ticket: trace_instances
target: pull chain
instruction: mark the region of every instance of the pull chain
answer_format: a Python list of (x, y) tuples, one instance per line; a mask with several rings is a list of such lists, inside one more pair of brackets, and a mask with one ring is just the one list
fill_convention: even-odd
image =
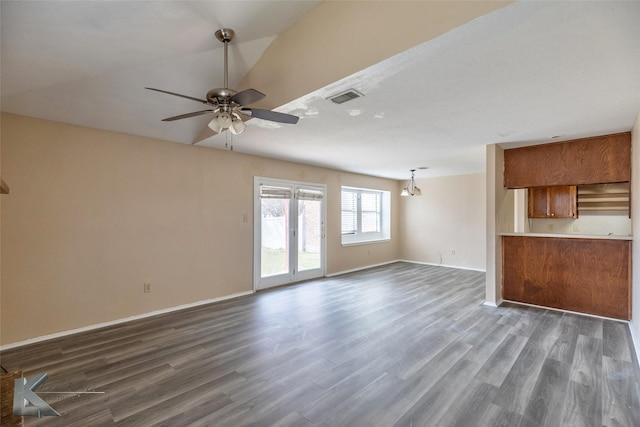
[(227, 130), (225, 133), (225, 149), (230, 149), (228, 150), (232, 151), (234, 150), (233, 145), (233, 136), (231, 136), (231, 142), (229, 145), (229, 133)]

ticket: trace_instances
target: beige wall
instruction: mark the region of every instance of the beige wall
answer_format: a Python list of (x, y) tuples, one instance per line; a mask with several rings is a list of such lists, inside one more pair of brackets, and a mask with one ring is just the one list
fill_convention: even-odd
[(500, 232), (514, 227), (515, 196), (506, 190), (503, 184), (504, 150), (495, 144), (487, 145), (486, 156), (486, 187), (487, 195), (485, 208), (486, 208), (486, 290), (485, 303), (489, 305), (499, 305), (502, 301), (502, 262), (501, 257), (502, 253)]
[[(633, 239), (632, 246), (632, 319), (630, 325), (636, 348), (636, 352), (640, 355), (640, 197), (636, 195), (631, 198), (632, 230)], [(632, 194), (640, 189), (640, 111), (639, 111), (632, 130), (632, 180), (631, 182)]]
[[(416, 184), (422, 191), (422, 197), (404, 197), (400, 199), (401, 232), (400, 236), (401, 246), (401, 258), (406, 260), (482, 270), (486, 269), (486, 243), (485, 220), (486, 192), (485, 173), (416, 180)], [(402, 181), (397, 192), (407, 183)]]
[[(2, 114), (2, 177), (11, 185), (11, 194), (2, 198), (2, 270), (1, 343), (5, 344), (124, 318), (180, 305), (252, 290), (253, 217), (253, 176), (261, 176), (327, 184), (327, 274), (396, 260), (399, 254), (398, 239), (394, 237), (391, 242), (342, 248), (340, 241), (340, 185), (392, 190), (392, 211), (398, 210), (397, 182), (208, 148), (166, 142), (12, 115)], [(399, 234), (397, 218), (392, 220), (392, 237)], [(144, 282), (152, 282), (153, 292), (143, 293)], [(248, 222), (242, 222), (243, 214), (248, 214)]]
[[(2, 306), (2, 260), (2, 226), (2, 201), (6, 195), (0, 195), (0, 310)], [(0, 134), (0, 177), (2, 177), (2, 139)], [(0, 311), (0, 345), (2, 343), (2, 339), (1, 322), (2, 322), (1, 315)], [(2, 128), (2, 118), (0, 115), (0, 132)]]

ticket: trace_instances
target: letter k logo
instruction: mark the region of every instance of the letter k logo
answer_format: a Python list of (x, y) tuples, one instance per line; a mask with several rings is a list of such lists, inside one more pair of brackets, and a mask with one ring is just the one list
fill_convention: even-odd
[[(26, 378), (19, 378), (14, 380), (14, 397), (13, 414), (17, 416), (36, 416), (40, 418), (43, 416), (61, 416), (33, 391), (48, 378), (48, 374), (44, 373), (32, 377), (28, 382)], [(28, 401), (31, 405), (27, 405)]]

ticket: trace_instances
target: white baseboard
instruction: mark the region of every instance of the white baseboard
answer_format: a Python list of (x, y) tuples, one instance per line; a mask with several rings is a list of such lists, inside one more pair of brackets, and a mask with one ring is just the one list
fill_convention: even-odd
[(437, 266), (457, 269), (475, 271), (482, 272), (486, 273), (486, 269), (481, 269), (469, 267), (460, 266), (456, 265), (441, 264), (435, 263), (425, 262), (410, 260), (399, 260), (397, 261), (423, 265)]
[(630, 324), (628, 321), (609, 317), (591, 314), (573, 311), (556, 308), (531, 304), (517, 301), (505, 300), (502, 302), (506, 302), (514, 304), (519, 305), (527, 306), (541, 309), (554, 311), (572, 314), (591, 317), (619, 322)]
[(199, 301), (141, 314), (115, 320), (64, 331), (25, 340), (0, 346), (0, 351), (4, 351), (10, 349), (48, 340), (102, 328), (109, 326), (125, 323), (132, 321), (146, 318), (199, 306), (221, 301), (232, 299), (255, 293), (251, 290), (221, 297)]
[(382, 266), (398, 262), (402, 262), (423, 265), (437, 266), (449, 268), (482, 272), (486, 273), (486, 270), (452, 265), (448, 265), (432, 263), (415, 261), (411, 260), (397, 259), (377, 264), (369, 265), (348, 270), (341, 271), (325, 275), (328, 277), (332, 277), (363, 270), (380, 266)]
[(495, 302), (485, 300), (483, 304), (484, 305), (496, 308), (500, 306), (504, 301), (501, 299), (500, 299)]

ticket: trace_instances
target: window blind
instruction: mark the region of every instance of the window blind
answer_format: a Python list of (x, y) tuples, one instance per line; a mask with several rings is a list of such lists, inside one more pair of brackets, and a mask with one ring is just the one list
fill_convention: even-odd
[(341, 195), (342, 213), (341, 223), (342, 225), (342, 234), (355, 234), (357, 231), (357, 193), (349, 191), (342, 191)]
[(323, 191), (303, 188), (299, 188), (296, 193), (297, 199), (300, 200), (321, 200), (325, 197)]
[(260, 185), (260, 198), (265, 199), (292, 199), (292, 189), (289, 187), (283, 187), (264, 185)]
[(362, 233), (380, 232), (380, 193), (374, 193), (362, 192), (361, 195), (362, 223)]

